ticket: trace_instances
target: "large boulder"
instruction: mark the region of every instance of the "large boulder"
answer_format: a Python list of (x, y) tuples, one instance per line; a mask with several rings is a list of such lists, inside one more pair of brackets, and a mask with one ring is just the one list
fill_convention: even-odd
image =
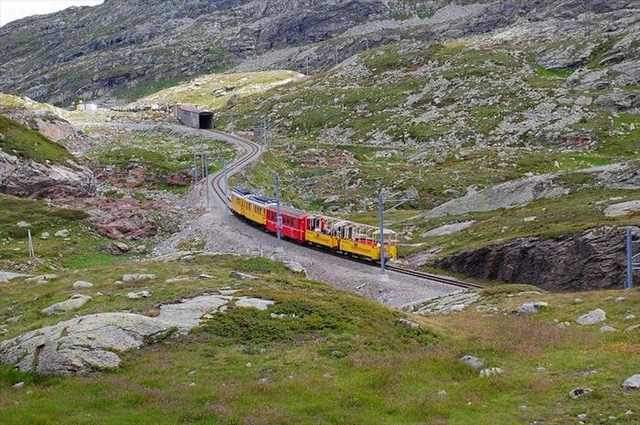
[(103, 313), (73, 319), (33, 331), (13, 339), (0, 343), (0, 363), (16, 365), (21, 371), (60, 375), (86, 373), (94, 370), (109, 369), (119, 366), (121, 360), (118, 353), (142, 347), (146, 343), (166, 337), (169, 333), (172, 326), (145, 316), (125, 313)]
[(125, 313), (104, 313), (84, 316), (39, 329), (0, 343), (0, 363), (14, 365), (22, 371), (51, 375), (83, 374), (97, 370), (117, 368), (121, 361), (119, 353), (138, 348), (161, 340), (177, 330), (181, 334), (185, 334), (200, 324), (203, 317), (212, 318), (208, 314), (220, 311), (235, 300), (237, 307), (251, 308), (264, 310), (273, 305), (274, 301), (245, 297), (235, 298), (231, 296), (218, 294), (214, 295), (204, 295), (179, 302), (160, 306), (160, 313), (155, 317)]

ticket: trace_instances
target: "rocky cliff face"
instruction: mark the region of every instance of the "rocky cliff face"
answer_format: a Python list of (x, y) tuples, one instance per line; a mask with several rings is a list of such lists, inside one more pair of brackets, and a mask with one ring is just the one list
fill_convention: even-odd
[(555, 239), (530, 238), (516, 239), (506, 244), (489, 246), (472, 252), (462, 252), (439, 261), (436, 266), (478, 278), (514, 283), (534, 284), (545, 289), (556, 290), (619, 289), (623, 287), (626, 273), (625, 264), (624, 229), (604, 227), (577, 234), (565, 236)]
[(360, 22), (383, 15), (384, 8), (381, 1), (334, 1), (298, 0), (294, 1), (268, 0), (231, 0), (175, 2), (166, 0), (107, 0), (103, 5), (92, 8), (72, 8), (53, 15), (33, 17), (9, 24), (0, 29), (0, 91), (20, 93), (31, 98), (57, 104), (68, 104), (77, 98), (99, 97), (144, 81), (179, 78), (183, 79), (193, 75), (219, 70), (261, 52), (283, 47), (321, 41), (341, 32)]
[[(105, 97), (137, 85), (141, 91), (152, 81), (182, 79), (195, 75), (238, 66), (245, 69), (285, 68), (303, 70), (324, 69), (364, 49), (403, 38), (439, 40), (489, 32), (516, 22), (551, 22), (562, 20), (568, 26), (585, 26), (580, 20), (608, 13), (627, 13), (635, 7), (632, 0), (543, 1), (499, 0), (494, 2), (437, 0), (418, 2), (406, 0), (294, 0), (194, 0), (178, 3), (167, 0), (107, 0), (103, 5), (91, 8), (73, 8), (51, 15), (27, 18), (0, 28), (0, 91), (13, 92), (56, 104), (68, 104), (79, 98)], [(570, 66), (589, 56), (589, 45), (569, 51), (543, 53), (546, 63)]]
[(16, 196), (51, 198), (66, 196), (82, 197), (94, 194), (96, 189), (96, 183), (92, 170), (72, 162), (64, 164), (47, 164), (21, 158), (0, 151), (0, 192)]

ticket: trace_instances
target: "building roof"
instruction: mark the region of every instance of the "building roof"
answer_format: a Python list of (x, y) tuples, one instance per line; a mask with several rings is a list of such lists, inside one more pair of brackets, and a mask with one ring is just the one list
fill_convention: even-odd
[(178, 108), (183, 111), (196, 113), (203, 114), (213, 114), (213, 112), (201, 109), (194, 105), (190, 104), (181, 104), (177, 106), (179, 107)]

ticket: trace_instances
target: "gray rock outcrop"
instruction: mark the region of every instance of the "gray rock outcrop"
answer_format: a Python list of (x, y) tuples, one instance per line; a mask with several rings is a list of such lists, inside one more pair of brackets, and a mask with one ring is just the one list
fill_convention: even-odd
[(478, 191), (471, 190), (463, 197), (449, 201), (437, 207), (426, 213), (425, 218), (435, 218), (448, 215), (457, 215), (474, 212), (492, 211), (503, 208), (511, 208), (524, 205), (538, 199), (558, 197), (566, 194), (570, 191), (559, 186), (554, 181), (555, 175), (541, 175), (507, 182)]
[(0, 343), (0, 363), (14, 365), (22, 371), (51, 375), (81, 374), (104, 369), (112, 369), (118, 367), (121, 361), (119, 354), (130, 350), (137, 349), (165, 338), (177, 330), (180, 334), (185, 334), (198, 325), (207, 314), (220, 311), (235, 300), (236, 306), (263, 310), (274, 304), (274, 301), (245, 297), (237, 298), (221, 295), (204, 295), (177, 303), (160, 306), (160, 314), (156, 317), (148, 317), (143, 315), (126, 313), (102, 313), (80, 317), (42, 328)]
[(625, 278), (625, 250), (624, 246), (625, 228), (603, 227), (575, 234), (566, 235), (551, 239), (537, 237), (521, 238), (501, 244), (492, 245), (471, 251), (461, 252), (434, 262), (438, 267), (478, 278), (514, 283), (534, 284), (545, 289), (558, 290), (579, 290), (607, 288), (621, 288)]
[(19, 337), (0, 343), (0, 362), (14, 365), (22, 371), (58, 375), (85, 373), (93, 370), (110, 369), (118, 367), (121, 361), (118, 353), (142, 347), (146, 343), (156, 341), (165, 337), (170, 333), (171, 327), (155, 319), (139, 315), (123, 313), (103, 313), (73, 319), (27, 333)]
[(470, 221), (465, 221), (463, 222), (446, 224), (430, 230), (420, 235), (424, 238), (436, 237), (449, 235), (457, 233), (469, 228), (474, 225), (477, 221), (472, 220)]
[(30, 160), (25, 160), (4, 152), (0, 150), (0, 192), (16, 196), (27, 197), (40, 197), (73, 196), (82, 197), (92, 195), (96, 189), (96, 182), (92, 171), (86, 167), (69, 161), (64, 164), (45, 164)]

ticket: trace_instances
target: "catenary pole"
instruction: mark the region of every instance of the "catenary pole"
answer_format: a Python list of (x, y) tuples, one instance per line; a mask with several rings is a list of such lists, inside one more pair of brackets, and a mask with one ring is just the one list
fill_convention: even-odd
[(385, 267), (385, 263), (384, 230), (384, 197), (382, 187), (379, 192), (378, 199), (379, 214), (380, 226), (380, 256), (381, 272), (384, 274), (386, 270)]
[(633, 288), (633, 275), (634, 271), (633, 264), (633, 252), (632, 233), (630, 228), (627, 228), (625, 237), (626, 241), (626, 249), (627, 271), (626, 276), (625, 289), (629, 289)]
[(281, 240), (282, 234), (282, 225), (281, 206), (281, 202), (280, 197), (281, 199), (280, 188), (280, 179), (278, 174), (276, 172), (275, 177), (275, 181), (276, 203), (276, 224), (277, 236), (278, 240)]

